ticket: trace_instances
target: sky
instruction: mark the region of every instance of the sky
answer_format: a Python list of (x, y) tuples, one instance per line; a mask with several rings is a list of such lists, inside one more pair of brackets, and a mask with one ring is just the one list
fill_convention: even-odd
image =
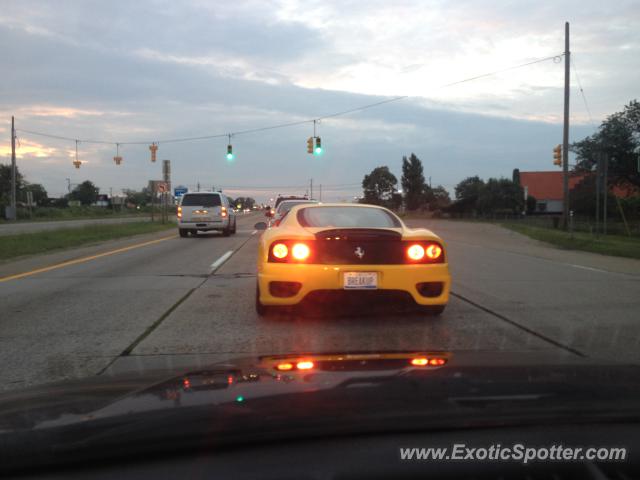
[[(360, 194), (362, 177), (377, 166), (387, 165), (400, 180), (402, 156), (414, 153), (422, 160), (426, 179), (451, 191), (465, 176), (511, 177), (512, 170), (553, 170), (552, 150), (562, 137), (564, 21), (571, 22), (571, 142), (593, 133), (601, 121), (636, 97), (640, 70), (640, 1), (455, 1), (294, 1), (57, 1), (3, 0), (0, 12), (0, 65), (0, 161), (10, 163), (10, 118), (15, 116), (18, 133), (18, 166), (29, 182), (44, 184), (51, 197), (66, 194), (68, 186), (90, 179), (105, 193), (142, 188), (150, 179), (161, 179), (161, 159), (171, 159), (173, 185), (221, 189), (231, 196), (251, 196), (262, 202), (279, 193), (306, 193), (312, 178), (316, 198), (321, 184), (324, 200), (349, 200)], [(227, 133), (305, 121), (396, 97), (408, 96), (402, 100), (318, 122), (317, 130), (326, 151), (319, 157), (306, 154), (306, 139), (313, 134), (313, 123), (232, 136), (235, 161), (226, 161)], [(26, 130), (83, 140), (102, 140), (113, 144), (78, 143), (79, 170), (74, 168), (75, 142), (29, 134)], [(455, 85), (448, 84), (545, 58), (549, 60)], [(159, 142), (158, 163), (150, 162), (149, 142)], [(115, 166), (116, 142), (141, 142), (120, 147), (123, 164)], [(164, 140), (214, 135), (220, 138), (171, 143)]]

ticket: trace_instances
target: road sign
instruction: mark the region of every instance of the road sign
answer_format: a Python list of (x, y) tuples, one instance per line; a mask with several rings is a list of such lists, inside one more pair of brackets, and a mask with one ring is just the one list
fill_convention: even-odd
[(188, 188), (183, 186), (179, 186), (179, 187), (174, 188), (174, 196), (176, 197), (180, 197), (183, 195), (188, 192)]

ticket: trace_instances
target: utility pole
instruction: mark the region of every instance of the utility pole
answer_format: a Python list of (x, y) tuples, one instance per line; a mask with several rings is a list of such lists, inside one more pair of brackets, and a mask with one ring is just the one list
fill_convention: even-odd
[(603, 234), (606, 235), (607, 233), (607, 215), (608, 193), (608, 166), (609, 156), (606, 152), (604, 155), (604, 169), (603, 202)]
[(569, 111), (570, 89), (570, 54), (569, 31), (569, 22), (565, 22), (565, 41), (564, 64), (565, 68), (564, 77), (564, 112), (563, 135), (563, 147), (562, 151), (563, 163), (563, 229), (567, 229), (569, 213), (569, 184), (568, 153), (569, 131)]
[(313, 199), (313, 179), (310, 179), (310, 194), (309, 198), (312, 199)]
[(602, 153), (598, 151), (597, 155), (596, 168), (596, 222), (596, 235), (600, 234), (600, 194), (602, 178)]
[(16, 166), (15, 141), (16, 138), (14, 116), (11, 116), (11, 160), (12, 164), (11, 175), (11, 205), (9, 215), (7, 215), (9, 220), (16, 220), (17, 218), (16, 186), (17, 177)]
[(321, 203), (322, 199), (322, 184), (320, 184), (319, 187), (319, 200)]

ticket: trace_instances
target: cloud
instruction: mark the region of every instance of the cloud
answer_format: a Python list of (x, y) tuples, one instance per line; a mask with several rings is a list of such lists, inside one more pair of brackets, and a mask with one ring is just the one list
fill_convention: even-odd
[[(452, 185), (468, 175), (509, 176), (512, 169), (551, 169), (550, 149), (561, 139), (562, 66), (551, 61), (444, 89), (446, 83), (561, 51), (564, 17), (572, 20), (574, 62), (596, 123), (631, 100), (636, 92), (639, 12), (634, 2), (620, 2), (613, 6), (594, 1), (546, 5), (505, 2), (386, 2), (316, 1), (283, 0), (268, 2), (45, 2), (23, 1), (5, 2), (0, 17), (0, 44), (12, 46), (0, 51), (4, 74), (0, 90), (0, 115), (16, 115), (18, 127), (77, 138), (133, 141), (218, 134), (313, 118), (379, 101), (396, 94), (410, 94), (409, 99), (323, 122), (318, 126), (327, 153), (320, 159), (306, 154), (305, 143), (311, 132), (311, 124), (232, 138), (237, 158), (231, 165), (224, 160), (226, 138), (188, 143), (160, 143), (159, 158), (173, 161), (174, 183), (241, 186), (306, 185), (310, 178), (325, 185), (330, 200), (357, 190), (363, 175), (379, 164), (388, 164), (399, 177), (402, 154), (417, 153), (433, 183)], [(30, 181), (44, 183), (52, 194), (65, 193), (67, 176), (75, 182), (90, 178), (104, 189), (139, 188), (159, 175), (159, 164), (151, 164), (147, 145), (126, 145), (122, 147), (123, 166), (114, 166), (115, 146), (80, 143), (79, 157), (86, 162), (80, 170), (72, 169), (73, 143), (20, 134), (25, 150), (20, 152), (20, 164)], [(579, 139), (592, 131), (580, 91), (572, 90), (572, 139)], [(265, 196), (264, 189), (251, 188), (255, 195)], [(350, 184), (345, 191), (328, 186)], [(0, 153), (6, 162), (8, 153), (4, 147)]]

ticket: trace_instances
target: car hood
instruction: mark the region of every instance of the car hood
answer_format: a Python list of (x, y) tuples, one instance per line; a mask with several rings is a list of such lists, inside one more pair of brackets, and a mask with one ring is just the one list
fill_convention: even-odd
[(43, 386), (0, 395), (0, 449), (7, 460), (5, 468), (83, 460), (184, 448), (226, 446), (248, 442), (372, 432), (404, 431), (568, 422), (637, 420), (640, 409), (640, 366), (603, 363), (574, 356), (558, 356), (546, 353), (432, 352), (337, 352), (319, 354), (249, 357), (203, 367), (161, 371), (140, 369), (135, 375), (101, 376)]

